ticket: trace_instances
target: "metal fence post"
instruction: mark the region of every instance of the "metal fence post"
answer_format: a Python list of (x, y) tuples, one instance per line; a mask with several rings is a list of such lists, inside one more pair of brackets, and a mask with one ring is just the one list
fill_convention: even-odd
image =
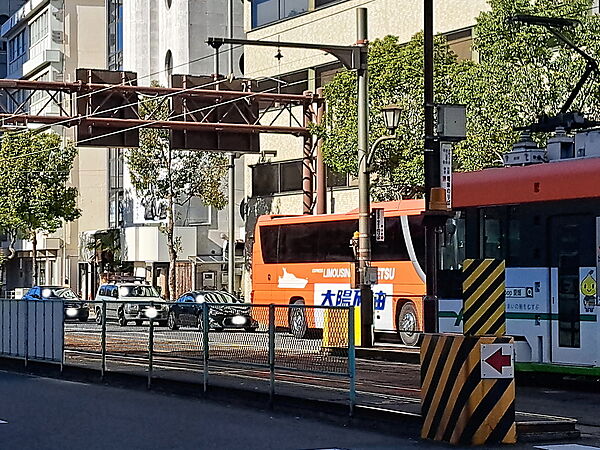
[(151, 388), (151, 384), (153, 369), (153, 356), (154, 334), (154, 319), (150, 318), (149, 336), (148, 347), (148, 377), (147, 388), (149, 389)]
[[(62, 376), (64, 370), (65, 356), (65, 349), (66, 343), (65, 345), (66, 340), (65, 329), (64, 306), (64, 300), (60, 302), (60, 313), (62, 317), (61, 323), (62, 341), (61, 355), (60, 366), (60, 372)], [(51, 319), (52, 323), (52, 330), (54, 330), (54, 309), (55, 304), (53, 302), (52, 307), (52, 315)], [(54, 332), (52, 334), (52, 358), (54, 358), (54, 337), (55, 339)]]
[(203, 392), (205, 396), (207, 394), (208, 382), (209, 358), (209, 310), (210, 306), (205, 303), (202, 306), (202, 322), (203, 356)]
[(25, 340), (24, 359), (24, 364), (26, 368), (28, 366), (29, 346), (29, 301), (25, 301), (26, 310), (25, 313)]
[(273, 409), (273, 405), (275, 390), (275, 305), (270, 303), (269, 308), (269, 317), (268, 340), (269, 364), (270, 381), (269, 382), (269, 407)]
[(355, 348), (355, 307), (351, 306), (348, 310), (348, 365), (349, 387), (349, 413), (351, 417), (354, 415), (354, 411), (356, 400), (356, 388), (355, 384), (356, 380), (356, 371)]
[(106, 300), (102, 300), (101, 319), (101, 378), (104, 379), (106, 370), (106, 308), (107, 310)]

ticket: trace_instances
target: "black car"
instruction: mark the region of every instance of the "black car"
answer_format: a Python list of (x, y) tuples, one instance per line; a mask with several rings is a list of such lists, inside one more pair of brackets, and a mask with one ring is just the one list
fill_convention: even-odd
[(86, 322), (89, 317), (89, 309), (88, 304), (82, 301), (78, 297), (70, 288), (59, 286), (34, 286), (21, 298), (24, 300), (32, 300), (36, 301), (51, 300), (58, 300), (63, 302), (65, 318), (67, 320), (78, 320), (81, 322)]
[(258, 322), (251, 317), (251, 307), (246, 305), (240, 300), (227, 292), (221, 291), (192, 291), (181, 295), (170, 307), (168, 319), (168, 326), (171, 330), (175, 330), (182, 326), (196, 327), (201, 330), (203, 329), (202, 312), (204, 307), (208, 307), (208, 315), (209, 329), (217, 330), (232, 329), (244, 329), (248, 331), (255, 331), (258, 327)]

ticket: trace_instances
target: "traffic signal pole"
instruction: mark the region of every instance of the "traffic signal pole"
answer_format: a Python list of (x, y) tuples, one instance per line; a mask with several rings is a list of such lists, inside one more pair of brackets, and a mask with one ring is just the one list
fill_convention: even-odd
[[(440, 162), (440, 149), (434, 135), (434, 63), (433, 18), (433, 0), (424, 0), (424, 128), (425, 138), (424, 145), (425, 205), (426, 217), (430, 209), (431, 189), (440, 186), (440, 176), (439, 172)], [(437, 278), (438, 252), (436, 225), (426, 220), (425, 225), (426, 267), (426, 295), (423, 302), (424, 306), (424, 331), (430, 333), (438, 332), (437, 314), (438, 304)]]

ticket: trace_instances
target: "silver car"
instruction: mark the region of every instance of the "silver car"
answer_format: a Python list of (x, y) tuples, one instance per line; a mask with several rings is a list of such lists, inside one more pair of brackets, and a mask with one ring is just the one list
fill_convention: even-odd
[[(169, 309), (167, 302), (161, 298), (156, 288), (148, 284), (126, 283), (114, 283), (110, 284), (104, 284), (99, 287), (96, 299), (97, 302), (102, 301), (106, 301), (106, 320), (115, 320), (122, 326), (126, 326), (129, 321), (134, 321), (136, 325), (140, 326), (145, 321), (149, 321), (151, 318), (158, 322), (158, 326), (166, 326), (168, 317)], [(96, 316), (96, 323), (102, 324), (102, 305), (98, 303), (94, 305)]]

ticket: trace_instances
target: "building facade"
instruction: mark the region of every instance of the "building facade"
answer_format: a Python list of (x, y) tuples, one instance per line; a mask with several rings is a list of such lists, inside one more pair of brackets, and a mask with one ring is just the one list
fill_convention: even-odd
[[(105, 53), (104, 0), (30, 0), (25, 2), (2, 24), (0, 34), (7, 43), (6, 78), (53, 81), (72, 81), (77, 67), (105, 67)], [(103, 215), (106, 208), (105, 191), (107, 172), (107, 163), (105, 151), (87, 148), (79, 152), (71, 172), (70, 183), (79, 190), (78, 206), (83, 212), (77, 221), (66, 224), (54, 233), (38, 233), (37, 255), (33, 255), (31, 245), (28, 241), (18, 241), (16, 246), (17, 256), (6, 263), (6, 276), (4, 289), (8, 292), (30, 287), (33, 279), (31, 268), (33, 256), (37, 257), (39, 270), (39, 282), (43, 284), (68, 284), (76, 288), (77, 266), (79, 258), (79, 229), (104, 226)], [(25, 106), (31, 114), (50, 115), (58, 112), (58, 105), (46, 105), (48, 98), (46, 93), (35, 92)], [(57, 127), (55, 131), (67, 139), (74, 139), (72, 130)], [(15, 93), (16, 101), (23, 101), (23, 91)]]
[[(423, 5), (421, 0), (396, 1), (390, 0), (258, 0), (246, 3), (244, 24), (248, 39), (277, 41), (321, 43), (325, 45), (353, 45), (356, 41), (356, 8), (365, 7), (368, 13), (368, 36), (370, 40), (390, 35), (398, 36), (401, 42), (408, 42), (412, 36), (423, 28)], [(251, 238), (257, 216), (261, 214), (303, 214), (302, 173), (303, 141), (293, 136), (277, 135), (262, 135), (261, 140), (262, 156), (246, 155), (246, 193), (248, 209), (246, 234)], [(341, 68), (341, 64), (332, 56), (321, 51), (285, 48), (277, 52), (271, 47), (248, 46), (245, 51), (246, 76), (261, 79), (263, 88), (298, 94), (308, 90), (313, 92), (328, 83)], [(480, 12), (489, 8), (487, 0), (446, 0), (435, 4), (435, 33), (444, 33), (452, 50), (462, 59), (474, 58), (471, 48), (473, 24)], [(327, 212), (345, 212), (358, 207), (358, 180), (344, 174), (336, 174), (327, 168)], [(245, 290), (250, 290), (250, 276), (247, 275)], [(276, 156), (266, 157), (267, 152)], [(302, 120), (300, 110), (298, 120)]]

